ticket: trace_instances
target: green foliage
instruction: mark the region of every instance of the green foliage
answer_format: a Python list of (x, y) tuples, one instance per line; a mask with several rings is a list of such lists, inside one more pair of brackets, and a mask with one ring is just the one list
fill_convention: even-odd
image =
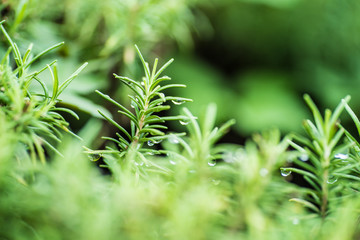
[[(346, 97), (332, 112), (326, 109), (324, 116), (307, 94), (304, 98), (314, 117), (314, 121), (304, 120), (304, 126), (307, 136), (293, 134), (283, 137), (278, 129), (256, 133), (244, 145), (219, 143), (232, 126), (245, 132), (253, 125), (263, 124), (254, 120), (270, 121), (274, 110), (268, 116), (259, 110), (278, 105), (301, 109), (294, 97), (295, 89), (282, 84), (282, 75), (252, 75), (244, 84), (223, 84), (224, 75), (192, 60), (178, 68), (176, 78), (186, 77), (185, 82), (192, 89), (182, 96), (173, 90), (186, 86), (182, 84), (167, 84), (169, 77), (162, 75), (172, 59), (159, 68), (157, 58), (151, 68), (137, 48), (145, 76), (138, 80), (116, 75), (111, 80), (106, 77), (114, 69), (133, 76), (139, 75), (133, 67), (124, 68), (135, 63), (133, 41), (139, 42), (147, 54), (169, 51), (168, 38), (174, 38), (182, 44), (189, 42), (191, 27), (199, 13), (193, 6), (203, 1), (80, 1), (65, 1), (55, 8), (56, 1), (16, 0), (4, 2), (0, 7), (1, 13), (7, 13), (10, 24), (8, 32), (0, 25), (9, 49), (1, 44), (0, 84), (0, 239), (296, 239), (357, 239), (360, 233), (358, 219), (360, 210), (359, 185), (360, 175), (359, 160), (360, 144), (357, 137), (340, 124), (340, 117), (345, 108), (353, 120), (360, 136), (360, 122)], [(282, 1), (260, 0), (242, 1), (236, 5), (244, 7), (240, 15), (232, 1), (207, 1), (204, 5), (214, 4), (217, 15), (226, 22), (216, 22), (226, 31), (219, 41), (226, 39), (232, 52), (238, 52), (234, 41), (240, 36), (251, 36), (243, 41), (254, 50), (259, 47), (261, 53), (278, 52), (276, 47), (266, 52), (260, 39), (276, 35), (269, 45), (284, 45), (279, 39), (291, 40), (294, 34), (286, 37), (277, 33), (293, 23), (274, 17), (276, 12), (298, 16), (309, 6), (322, 6), (321, 1), (286, 0)], [(102, 109), (98, 113), (115, 131), (108, 132), (99, 121), (91, 120), (77, 133), (84, 141), (80, 142), (69, 136), (64, 139), (62, 132), (70, 132), (65, 116), (71, 115), (78, 119), (76, 112), (62, 106), (91, 111), (96, 107), (87, 98), (107, 100), (111, 114)], [(329, 26), (329, 22), (314, 21), (314, 25), (293, 29), (301, 38), (297, 43), (306, 47), (289, 51), (305, 53), (307, 60), (294, 63), (297, 68), (310, 59), (321, 58), (321, 40), (314, 44), (309, 30)], [(70, 83), (84, 68), (86, 63), (72, 74), (67, 72), (84, 57), (91, 57), (87, 74), (81, 74), (84, 85)], [(274, 114), (285, 124), (281, 130), (296, 128), (296, 117), (286, 111)], [(27, 40), (47, 44), (63, 37), (72, 40), (70, 45), (57, 44), (35, 54), (44, 44), (27, 47)], [(196, 108), (181, 108), (181, 116), (169, 111), (171, 102), (176, 105), (191, 101), (191, 95), (196, 95)], [(338, 49), (344, 52), (340, 54), (345, 63), (357, 62), (346, 57), (352, 48), (337, 48), (330, 48), (330, 54), (336, 59)], [(327, 16), (335, 6), (347, 8), (345, 2), (330, 1), (320, 16)], [(49, 53), (55, 51), (66, 66), (61, 70), (54, 61), (47, 64)], [(101, 159), (111, 171), (104, 175), (89, 158), (94, 161)], [(268, 18), (276, 22), (271, 31), (259, 31)], [(216, 128), (217, 114), (222, 120), (234, 115), (238, 121), (230, 120)], [(110, 136), (101, 138), (107, 141), (105, 151), (99, 146), (98, 133)], [(183, 132), (174, 130), (169, 122), (180, 122)], [(64, 91), (68, 86), (74, 96), (69, 100)], [(91, 96), (85, 96), (96, 88), (102, 90)], [(82, 150), (81, 144), (99, 150)], [(30, 38), (25, 38), (21, 29), (26, 29)], [(225, 64), (226, 50), (219, 59)], [(215, 104), (208, 104), (211, 100), (219, 104), (219, 115)], [(266, 84), (264, 78), (272, 80), (272, 85)], [(280, 97), (281, 93), (290, 90), (290, 94)], [(329, 46), (338, 46), (324, 38)], [(261, 20), (257, 17), (259, 13), (266, 13)], [(253, 92), (262, 92), (262, 97), (256, 96)], [(233, 104), (239, 98), (243, 104)], [(328, 59), (323, 65), (332, 66)], [(331, 91), (323, 91), (328, 95), (334, 96)], [(207, 86), (209, 78), (214, 86)], [(245, 91), (237, 98), (237, 91)], [(199, 95), (207, 95), (206, 101)], [(35, 164), (38, 160), (47, 164)], [(249, 22), (259, 27), (250, 27)]]
[(281, 168), (282, 175), (287, 176), (292, 172), (302, 175), (311, 187), (304, 190), (305, 198), (293, 198), (292, 201), (302, 204), (318, 214), (324, 218), (341, 199), (345, 197), (355, 195), (357, 190), (356, 185), (351, 184), (350, 181), (360, 180), (355, 170), (358, 166), (357, 155), (348, 154), (354, 143), (343, 141), (342, 139), (346, 130), (338, 127), (338, 120), (341, 113), (347, 105), (351, 97), (346, 97), (337, 107), (333, 113), (327, 108), (323, 118), (316, 106), (309, 96), (305, 95), (305, 100), (310, 108), (314, 117), (314, 123), (309, 120), (305, 120), (303, 125), (308, 137), (303, 137), (297, 135), (293, 136), (294, 141), (290, 141), (290, 145), (298, 151), (299, 155), (292, 160), (293, 167)]
[[(61, 83), (58, 77), (56, 61), (54, 61), (37, 71), (29, 72), (31, 65), (48, 52), (62, 45), (63, 43), (58, 44), (49, 48), (34, 56), (31, 51), (33, 46), (31, 44), (23, 56), (16, 43), (14, 43), (2, 25), (1, 29), (9, 43), (10, 48), (2, 59), (0, 67), (0, 72), (1, 76), (0, 83), (0, 101), (1, 113), (7, 122), (11, 123), (10, 128), (15, 134), (18, 134), (18, 139), (28, 152), (31, 159), (34, 163), (38, 159), (44, 163), (46, 159), (45, 154), (45, 148), (49, 149), (61, 155), (61, 154), (54, 146), (56, 142), (60, 142), (61, 135), (61, 131), (72, 133), (68, 128), (68, 122), (58, 112), (66, 112), (78, 118), (76, 114), (69, 109), (55, 106), (60, 101), (59, 96), (76, 76), (77, 76), (86, 65), (82, 66), (68, 78)], [(47, 70), (50, 72), (53, 83), (53, 87), (50, 93), (41, 78), (41, 73)], [(36, 82), (43, 88), (41, 93), (30, 92), (30, 83)], [(12, 52), (15, 67), (11, 68), (12, 63), (9, 57)], [(26, 158), (26, 156), (19, 156), (19, 158)]]
[(144, 143), (150, 146), (157, 144), (172, 135), (163, 133), (167, 128), (165, 122), (171, 120), (177, 120), (184, 124), (190, 120), (190, 117), (182, 116), (159, 116), (160, 112), (170, 109), (170, 105), (165, 105), (169, 101), (176, 105), (193, 100), (187, 98), (172, 96), (166, 96), (164, 92), (168, 88), (185, 87), (185, 85), (179, 84), (164, 84), (162, 82), (172, 80), (167, 76), (160, 76), (165, 69), (173, 62), (172, 58), (157, 71), (158, 58), (155, 61), (151, 72), (149, 65), (144, 59), (139, 49), (136, 47), (144, 69), (145, 75), (140, 83), (132, 79), (114, 74), (114, 76), (134, 92), (134, 95), (129, 95), (131, 102), (131, 106), (135, 112), (131, 111), (113, 99), (109, 96), (97, 91), (99, 95), (119, 108), (118, 112), (129, 118), (131, 125), (130, 131), (128, 131), (114, 120), (100, 111), (99, 112), (108, 122), (116, 127), (120, 132), (116, 133), (117, 139), (109, 137), (103, 137), (104, 139), (112, 141), (117, 145), (116, 150), (108, 145), (107, 150), (101, 150), (93, 151), (87, 148), (87, 151), (96, 160), (104, 154), (109, 153), (117, 154), (119, 159), (126, 158), (126, 161), (140, 161), (138, 164), (149, 163), (143, 154), (154, 154), (159, 152), (155, 150), (143, 147)]

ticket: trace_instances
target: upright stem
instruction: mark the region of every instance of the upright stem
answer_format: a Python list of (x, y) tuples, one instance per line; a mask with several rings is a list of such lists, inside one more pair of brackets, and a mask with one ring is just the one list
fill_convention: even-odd
[(326, 214), (326, 212), (328, 204), (328, 185), (327, 181), (329, 172), (328, 173), (328, 169), (327, 168), (324, 172), (323, 176), (322, 189), (322, 196), (321, 213), (321, 217), (324, 218), (325, 218)]
[(326, 217), (326, 213), (328, 205), (328, 196), (329, 192), (328, 185), (329, 172), (330, 158), (330, 153), (331, 151), (325, 143), (324, 154), (323, 152), (324, 156), (323, 169), (324, 169), (323, 174), (322, 187), (321, 185), (322, 193), (321, 213), (321, 217), (324, 218)]
[(134, 137), (134, 141), (132, 142), (132, 146), (133, 148), (136, 147), (139, 141), (140, 135), (140, 131), (143, 129), (145, 120), (145, 113), (148, 109), (149, 105), (149, 93), (147, 84), (145, 82), (145, 100), (143, 112), (140, 118), (139, 124), (139, 128), (137, 129)]

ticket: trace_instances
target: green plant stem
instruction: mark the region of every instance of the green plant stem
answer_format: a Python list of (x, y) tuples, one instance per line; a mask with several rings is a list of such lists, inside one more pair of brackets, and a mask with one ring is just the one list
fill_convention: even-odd
[(326, 217), (326, 213), (328, 202), (328, 185), (327, 181), (329, 172), (326, 168), (323, 174), (322, 189), (322, 196), (321, 213), (321, 217), (324, 219)]
[[(139, 127), (136, 132), (135, 135), (134, 140), (131, 146), (134, 148), (136, 148), (138, 144), (138, 142), (140, 138), (140, 131), (143, 129), (145, 120), (145, 114), (143, 113), (141, 116), (139, 123)], [(145, 113), (147, 111), (148, 107), (148, 102), (147, 100), (149, 99), (146, 99), (144, 107), (144, 111)]]
[[(150, 96), (148, 86), (145, 80), (145, 86), (144, 86), (146, 94), (144, 104), (144, 111), (141, 115), (139, 123), (139, 126), (136, 132), (134, 137), (134, 141), (132, 142), (131, 147), (134, 149), (136, 149), (138, 145), (140, 137), (140, 133), (144, 126), (145, 120), (145, 114), (148, 109), (150, 100), (148, 99), (150, 99), (149, 94)], [(149, 83), (151, 80), (150, 78)]]
[(326, 213), (328, 205), (328, 196), (329, 192), (328, 185), (329, 172), (330, 160), (330, 154), (332, 151), (331, 146), (330, 148), (326, 142), (322, 143), (324, 144), (323, 160), (323, 169), (324, 169), (323, 173), (322, 186), (321, 185), (322, 191), (322, 201), (320, 211), (321, 209), (321, 217), (324, 219), (326, 217)]

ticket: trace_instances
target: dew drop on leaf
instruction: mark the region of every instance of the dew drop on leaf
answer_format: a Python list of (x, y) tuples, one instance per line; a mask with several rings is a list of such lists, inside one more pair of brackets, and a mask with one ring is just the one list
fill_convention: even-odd
[(329, 184), (335, 184), (333, 183), (337, 182), (338, 178), (335, 176), (332, 175), (328, 177), (327, 182)]
[(216, 161), (210, 161), (209, 160), (208, 165), (212, 167), (216, 165)]
[(236, 159), (235, 153), (234, 155), (232, 152), (225, 152), (223, 155), (223, 160), (227, 163), (234, 163)]
[(281, 175), (285, 177), (289, 176), (292, 172), (291, 170), (285, 169), (281, 169)]
[(298, 218), (293, 218), (292, 223), (292, 224), (297, 225), (301, 222), (300, 221)]
[(222, 180), (217, 180), (213, 179), (211, 180), (214, 186), (215, 185), (219, 185), (221, 181)]
[(261, 168), (259, 172), (260, 176), (263, 177), (267, 176), (269, 172), (268, 169), (264, 168)]
[(177, 99), (171, 101), (176, 105), (180, 105), (184, 103), (185, 101)]
[(144, 164), (144, 162), (136, 162), (135, 160), (134, 164), (137, 166), (143, 166)]
[(307, 154), (303, 154), (299, 156), (299, 160), (303, 161), (304, 162), (309, 160), (309, 156)]
[(101, 158), (101, 154), (93, 153), (94, 154), (90, 154), (88, 155), (91, 161), (97, 161)]
[(162, 100), (164, 103), (166, 101), (165, 94), (163, 93), (158, 93), (159, 96)]
[(190, 121), (188, 120), (182, 119), (184, 120), (179, 120), (179, 123), (182, 125), (188, 125)]
[(147, 144), (149, 145), (147, 146), (154, 146), (155, 142), (152, 140), (148, 140)]
[(176, 165), (176, 162), (175, 161), (170, 159), (169, 162), (170, 164), (175, 165)]
[(337, 159), (345, 160), (346, 159), (349, 157), (348, 154), (338, 153), (337, 155), (336, 153), (334, 157)]
[(178, 137), (174, 135), (170, 135), (168, 138), (169, 142), (173, 144), (178, 144), (179, 142), (179, 141)]

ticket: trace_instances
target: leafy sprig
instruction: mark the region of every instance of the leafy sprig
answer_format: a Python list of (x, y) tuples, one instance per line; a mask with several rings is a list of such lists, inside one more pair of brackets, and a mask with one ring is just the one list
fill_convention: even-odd
[[(185, 159), (197, 168), (202, 168), (205, 166), (215, 166), (217, 161), (223, 159), (224, 149), (216, 144), (220, 138), (224, 136), (229, 130), (231, 126), (235, 124), (234, 118), (226, 122), (219, 127), (215, 127), (217, 108), (215, 104), (209, 104), (201, 121), (200, 121), (193, 115), (189, 109), (183, 107), (183, 114), (190, 120), (185, 123), (187, 130), (189, 136), (183, 137), (182, 136), (170, 135), (169, 142), (173, 144), (178, 144), (182, 147), (183, 151), (176, 154), (180, 159)], [(168, 151), (163, 151), (168, 154), (170, 153), (170, 161), (177, 161), (172, 159), (174, 152)]]
[[(130, 119), (130, 132), (110, 117), (100, 111), (99, 112), (107, 121), (118, 129), (117, 138), (103, 137), (103, 139), (110, 140), (116, 144), (117, 148), (107, 146), (105, 150), (98, 150), (94, 151), (86, 148), (87, 152), (98, 157), (104, 154), (119, 154), (120, 159), (130, 152), (134, 153), (144, 161), (146, 161), (143, 153), (155, 154), (160, 152), (150, 148), (144, 147), (145, 142), (150, 147), (171, 136), (164, 131), (167, 130), (166, 121), (189, 121), (189, 118), (181, 115), (177, 116), (159, 116), (158, 113), (170, 109), (169, 101), (176, 105), (192, 101), (191, 99), (174, 96), (166, 96), (164, 90), (177, 87), (187, 87), (182, 84), (165, 84), (164, 82), (172, 79), (167, 76), (161, 76), (162, 72), (173, 62), (172, 58), (159, 69), (157, 69), (158, 59), (155, 59), (151, 72), (149, 65), (144, 59), (138, 47), (135, 46), (144, 69), (145, 75), (140, 82), (127, 77), (120, 76), (114, 74), (115, 78), (119, 79), (126, 86), (133, 91), (134, 95), (129, 95), (131, 103), (132, 111), (109, 96), (99, 91), (96, 91), (99, 95), (119, 108), (118, 112)], [(129, 159), (134, 158), (132, 155)]]
[[(56, 104), (60, 101), (59, 96), (77, 75), (83, 70), (87, 63), (84, 64), (61, 84), (55, 60), (39, 70), (29, 73), (32, 64), (52, 50), (62, 46), (63, 42), (55, 45), (45, 50), (34, 56), (32, 53), (32, 43), (28, 48), (23, 57), (17, 45), (11, 38), (3, 26), (4, 21), (1, 21), (0, 27), (8, 42), (10, 47), (1, 61), (0, 70), (1, 77), (0, 82), (0, 108), (5, 114), (13, 129), (18, 136), (20, 142), (26, 146), (26, 152), (30, 154), (31, 161), (36, 162), (38, 158), (43, 164), (46, 160), (45, 153), (45, 149), (50, 149), (57, 154), (62, 155), (56, 148), (56, 143), (61, 141), (61, 131), (68, 132), (75, 136), (68, 128), (69, 124), (59, 112), (66, 112), (78, 119), (77, 114), (71, 110), (66, 108), (57, 107)], [(47, 69), (50, 73), (53, 84), (52, 92), (49, 92), (46, 85), (39, 75)], [(30, 84), (35, 81), (40, 85), (43, 92), (39, 93), (30, 92)], [(12, 53), (15, 64), (14, 70), (11, 67), (10, 54)]]
[(353, 143), (342, 141), (345, 132), (344, 128), (339, 127), (339, 117), (350, 99), (348, 95), (335, 109), (333, 113), (327, 108), (323, 117), (309, 95), (305, 95), (304, 98), (314, 117), (314, 122), (305, 119), (303, 125), (308, 137), (296, 135), (292, 136), (293, 140), (289, 141), (290, 146), (297, 150), (297, 158), (292, 159), (293, 167), (284, 167), (280, 169), (283, 176), (287, 176), (294, 172), (303, 176), (304, 180), (312, 187), (304, 189), (305, 198), (292, 198), (290, 201), (299, 203), (317, 213), (324, 218), (328, 213), (330, 209), (330, 202), (334, 202), (344, 195), (354, 193), (354, 191), (344, 191), (340, 194), (340, 190), (346, 190), (348, 181), (340, 181), (343, 179), (359, 179), (351, 173), (351, 169), (357, 164), (353, 156), (348, 153)]

